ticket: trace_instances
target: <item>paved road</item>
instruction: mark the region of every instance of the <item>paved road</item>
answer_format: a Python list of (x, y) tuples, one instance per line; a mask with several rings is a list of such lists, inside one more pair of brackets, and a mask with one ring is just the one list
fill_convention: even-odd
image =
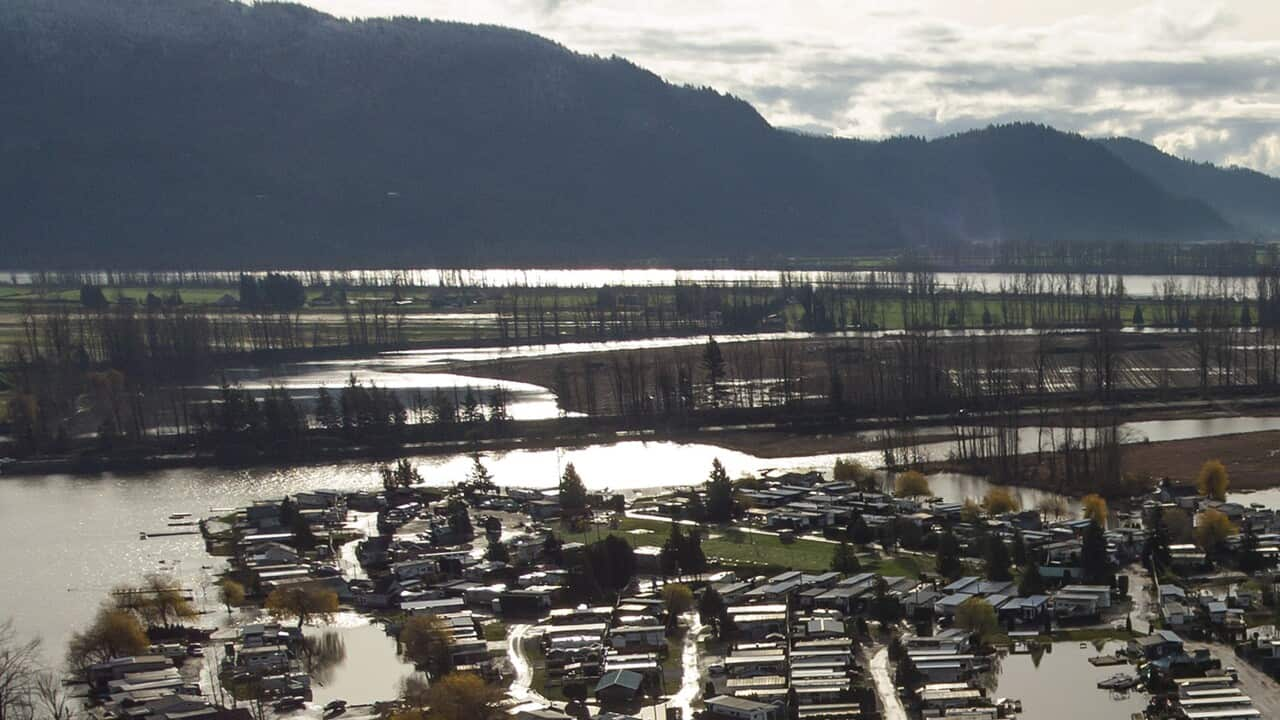
[(1240, 690), (1252, 698), (1254, 707), (1259, 710), (1263, 718), (1280, 718), (1280, 686), (1266, 674), (1235, 655), (1231, 647), (1217, 643), (1187, 642), (1186, 646), (1189, 650), (1208, 649), (1222, 662), (1223, 666), (1234, 666), (1238, 672)]
[(883, 708), (883, 720), (908, 720), (908, 716), (896, 691), (896, 687), (893, 680), (888, 658), (888, 646), (879, 649), (870, 660), (869, 665), (875, 687)]
[(533, 669), (524, 652), (523, 642), (531, 633), (533, 626), (528, 624), (515, 624), (508, 627), (507, 646), (507, 655), (515, 673), (515, 677), (508, 690), (509, 697), (521, 702), (533, 702), (549, 704), (548, 700), (532, 689), (531, 685), (533, 674)]

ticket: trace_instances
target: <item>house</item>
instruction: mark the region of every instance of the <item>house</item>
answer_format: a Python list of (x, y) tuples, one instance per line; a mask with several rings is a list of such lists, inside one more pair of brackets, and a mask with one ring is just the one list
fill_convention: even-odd
[(640, 673), (628, 670), (615, 670), (604, 673), (600, 678), (595, 687), (594, 693), (597, 699), (603, 704), (617, 705), (631, 703), (639, 694), (645, 678)]
[(780, 647), (776, 649), (740, 653), (736, 652), (725, 658), (723, 662), (728, 676), (737, 678), (782, 675), (786, 673), (788, 665), (786, 655)]
[(408, 580), (431, 577), (439, 572), (439, 562), (433, 558), (421, 558), (394, 563), (390, 568), (396, 579), (402, 582)]
[(1097, 595), (1087, 593), (1071, 593), (1063, 591), (1056, 593), (1052, 596), (1052, 612), (1055, 617), (1061, 619), (1090, 618), (1099, 616), (1100, 611)]
[(90, 686), (96, 690), (105, 691), (110, 681), (122, 679), (129, 674), (169, 669), (173, 668), (173, 662), (162, 655), (143, 655), (112, 658), (107, 661), (90, 665), (86, 670), (85, 676)]
[(728, 695), (722, 695), (706, 699), (704, 706), (706, 711), (712, 716), (729, 720), (776, 720), (780, 713), (780, 708), (774, 705)]
[(957, 654), (969, 651), (971, 635), (966, 631), (956, 628), (947, 628), (931, 636), (907, 635), (902, 637), (901, 642), (908, 653), (916, 652), (937, 651), (948, 652)]
[(609, 632), (610, 645), (617, 650), (655, 649), (665, 647), (666, 643), (664, 628), (659, 625), (645, 625), (643, 626), (626, 626), (614, 628)]
[(1107, 586), (1101, 585), (1069, 585), (1062, 588), (1062, 592), (1076, 594), (1088, 594), (1097, 597), (1097, 605), (1099, 609), (1106, 609), (1111, 607), (1112, 603), (1111, 589)]
[(1185, 626), (1194, 619), (1194, 616), (1188, 612), (1186, 606), (1179, 602), (1173, 601), (1168, 601), (1161, 604), (1161, 613), (1164, 619), (1166, 625), (1176, 627)]
[(528, 616), (539, 615), (552, 607), (555, 598), (562, 589), (558, 586), (533, 586), (525, 588), (509, 589), (500, 594), (496, 601), (502, 616)]
[(984, 704), (983, 691), (966, 683), (936, 683), (925, 685), (919, 688), (917, 693), (922, 709), (941, 713), (954, 708), (962, 708)]
[(260, 673), (270, 671), (288, 670), (290, 666), (290, 657), (286, 648), (282, 646), (269, 646), (242, 648), (236, 653), (235, 660), (236, 667), (245, 669), (251, 672)]
[(576, 720), (576, 719), (558, 710), (550, 708), (535, 708), (519, 709), (514, 716), (514, 720)]
[(531, 501), (526, 505), (527, 513), (535, 520), (544, 520), (560, 516), (561, 512), (561, 507), (558, 499), (543, 498)]
[(1006, 624), (1018, 625), (1037, 624), (1042, 622), (1049, 605), (1049, 597), (1044, 595), (1036, 595), (1028, 597), (1017, 597), (1011, 598), (998, 608), (999, 619)]
[(956, 593), (944, 597), (936, 601), (934, 605), (934, 612), (937, 617), (944, 618), (948, 618), (953, 617), (961, 604), (976, 596), (971, 594), (963, 593)]
[(1183, 651), (1183, 641), (1177, 634), (1169, 630), (1158, 630), (1154, 633), (1130, 641), (1128, 648), (1130, 654), (1140, 656), (1146, 660), (1151, 661), (1178, 654)]

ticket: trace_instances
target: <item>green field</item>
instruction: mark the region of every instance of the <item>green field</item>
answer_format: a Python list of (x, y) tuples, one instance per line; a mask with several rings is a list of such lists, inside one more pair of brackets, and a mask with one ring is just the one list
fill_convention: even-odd
[[(777, 536), (743, 532), (729, 527), (709, 526), (702, 545), (703, 551), (712, 563), (747, 568), (754, 566), (773, 566), (813, 572), (828, 571), (835, 544), (800, 538), (791, 543), (783, 543)], [(597, 526), (581, 532), (556, 531), (563, 541), (590, 543), (612, 534), (627, 540), (634, 546), (661, 546), (669, 535), (671, 523), (657, 520), (622, 518), (617, 529)], [(922, 571), (930, 571), (932, 564), (928, 559), (905, 555), (874, 558), (864, 554), (860, 558), (864, 570), (877, 572), (887, 576), (919, 577)]]

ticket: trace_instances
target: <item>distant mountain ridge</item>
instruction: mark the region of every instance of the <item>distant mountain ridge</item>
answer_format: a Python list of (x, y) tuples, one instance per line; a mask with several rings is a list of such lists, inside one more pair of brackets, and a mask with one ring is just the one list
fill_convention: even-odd
[(1274, 237), (1280, 235), (1280, 179), (1249, 169), (1236, 167), (1225, 168), (1208, 163), (1190, 161), (1172, 156), (1151, 145), (1129, 138), (1120, 137), (1098, 140), (1101, 144), (1135, 169), (1172, 194), (1201, 199), (1245, 232)]
[[(1164, 160), (1116, 141), (1097, 142), (1034, 124), (994, 127), (931, 141), (909, 138), (869, 141), (814, 137), (772, 128), (747, 102), (709, 89), (674, 86), (623, 59), (582, 56), (530, 33), (504, 28), (410, 19), (345, 21), (297, 5), (199, 0), (7, 0), (0, 10), (0, 233), (0, 245), (11, 267), (304, 267), (414, 264), (624, 263), (655, 259), (822, 257), (1009, 238), (1042, 241), (1113, 239), (1198, 241), (1247, 238), (1274, 224), (1264, 205), (1280, 206), (1278, 185), (1196, 165), (1179, 181), (1163, 170)], [(1257, 190), (1250, 202), (1236, 202), (1229, 180)]]

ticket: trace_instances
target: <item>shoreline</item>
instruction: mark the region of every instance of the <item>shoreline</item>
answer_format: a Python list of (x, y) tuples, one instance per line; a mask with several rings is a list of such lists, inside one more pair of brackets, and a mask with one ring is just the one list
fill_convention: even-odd
[[(596, 418), (590, 432), (581, 427), (557, 428), (544, 421), (530, 421), (515, 433), (491, 437), (421, 440), (400, 445), (336, 444), (308, 447), (290, 456), (226, 459), (213, 453), (192, 451), (159, 453), (152, 456), (127, 455), (113, 458), (70, 456), (36, 458), (0, 465), (0, 479), (55, 474), (92, 475), (111, 472), (129, 475), (169, 469), (208, 467), (239, 469), (251, 467), (283, 467), (348, 462), (387, 462), (401, 457), (576, 448), (636, 441), (709, 445), (754, 456), (762, 460), (877, 452), (887, 447), (875, 431), (904, 425), (900, 421), (857, 424), (803, 426), (785, 422), (693, 427), (668, 425), (630, 426), (616, 419)], [(1280, 471), (1271, 471), (1280, 452), (1280, 430), (1263, 430), (1201, 437), (1129, 443), (1121, 446), (1124, 472), (1190, 481), (1204, 460), (1224, 459), (1235, 489), (1260, 489), (1280, 486)], [(1280, 414), (1280, 399), (1264, 398), (1254, 403), (1199, 402), (1192, 406), (1135, 408), (1121, 413), (1124, 422), (1151, 420), (1191, 420)], [(1034, 463), (1035, 452), (1019, 454), (1017, 462), (1024, 474), (1018, 481), (1000, 484), (1078, 495), (1091, 488), (1063, 488)], [(915, 435), (895, 435), (891, 448), (907, 448), (917, 444), (945, 442), (952, 438), (948, 423), (914, 424)], [(926, 462), (925, 471), (990, 476), (981, 467), (948, 461)]]

